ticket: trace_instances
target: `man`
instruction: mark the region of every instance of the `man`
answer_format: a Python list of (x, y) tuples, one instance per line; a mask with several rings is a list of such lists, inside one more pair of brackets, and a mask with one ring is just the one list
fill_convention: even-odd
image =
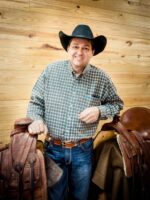
[(72, 200), (87, 200), (88, 196), (89, 186), (91, 178), (93, 149), (92, 144), (92, 137), (95, 132), (98, 123), (100, 119), (105, 119), (109, 117), (112, 117), (120, 111), (123, 107), (123, 103), (117, 94), (114, 85), (108, 76), (101, 70), (89, 64), (91, 58), (104, 50), (107, 41), (105, 37), (101, 35), (94, 38), (93, 34), (89, 26), (85, 25), (78, 25), (73, 31), (71, 36), (64, 34), (61, 30), (59, 33), (60, 40), (63, 47), (68, 53), (69, 57), (69, 60), (61, 61), (50, 64), (48, 66), (43, 72), (37, 81), (33, 89), (28, 111), (28, 117), (32, 118), (34, 121), (29, 127), (30, 134), (48, 132), (51, 138), (49, 142), (46, 143), (46, 154), (58, 164), (63, 170), (63, 174), (59, 182), (48, 190), (49, 199), (56, 200), (61, 200), (65, 199), (67, 190), (71, 199)]

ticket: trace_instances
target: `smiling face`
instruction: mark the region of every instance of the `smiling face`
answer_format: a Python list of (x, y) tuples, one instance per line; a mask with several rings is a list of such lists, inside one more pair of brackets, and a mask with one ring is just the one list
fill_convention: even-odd
[(73, 38), (71, 41), (69, 46), (68, 47), (68, 52), (70, 59), (73, 70), (78, 74), (81, 74), (84, 69), (89, 62), (93, 55), (94, 51), (92, 48), (92, 46), (91, 41), (90, 41), (86, 39), (78, 38)]

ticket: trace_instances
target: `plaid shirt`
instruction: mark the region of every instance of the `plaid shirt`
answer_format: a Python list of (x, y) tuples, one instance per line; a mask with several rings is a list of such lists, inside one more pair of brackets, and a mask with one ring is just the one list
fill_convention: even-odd
[(55, 138), (59, 138), (65, 141), (66, 140), (76, 141), (82, 138), (86, 138), (91, 137), (95, 133), (99, 120), (91, 124), (87, 124), (78, 119), (79, 114), (86, 108), (92, 106), (97, 106), (100, 110), (100, 115), (99, 119), (105, 119), (113, 116), (118, 113), (123, 107), (123, 103), (117, 94), (115, 87), (109, 77), (102, 70), (95, 67), (91, 65), (87, 65), (85, 69), (81, 75), (77, 77), (74, 73), (72, 69), (71, 65), (69, 61), (65, 60), (66, 61), (59, 61), (48, 65), (39, 78), (33, 88), (31, 99), (29, 103), (28, 109), (27, 116), (35, 120), (40, 119), (44, 120), (48, 127), (49, 133)]

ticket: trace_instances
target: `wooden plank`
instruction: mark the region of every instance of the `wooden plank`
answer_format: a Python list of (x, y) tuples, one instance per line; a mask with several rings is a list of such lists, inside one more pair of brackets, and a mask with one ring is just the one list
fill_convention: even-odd
[[(149, 40), (150, 38), (150, 31), (148, 28), (144, 28), (140, 29), (137, 27), (128, 26), (120, 24), (120, 25), (102, 22), (103, 21), (96, 21), (94, 24), (92, 20), (86, 20), (85, 23), (90, 25), (95, 35), (104, 35), (107, 37), (127, 37), (131, 39), (135, 38), (140, 39), (145, 39)], [(48, 32), (53, 31), (56, 35), (57, 36), (59, 31), (62, 30), (67, 34), (71, 34), (71, 32), (76, 25), (80, 23), (80, 20), (76, 20), (74, 19), (71, 24), (71, 22), (68, 22), (67, 25), (65, 24), (63, 29), (59, 27), (65, 22), (63, 21), (68, 20), (62, 17), (60, 18), (64, 20), (59, 24), (60, 22), (55, 22), (51, 24), (50, 25), (51, 28), (47, 27), (43, 27), (42, 24), (44, 22), (38, 23), (36, 27), (35, 23), (27, 25), (29, 24), (24, 25), (20, 24), (15, 24), (12, 22), (9, 23), (9, 27), (7, 23), (8, 22), (1, 24), (2, 28), (1, 27), (0, 32), (4, 30), (3, 29), (9, 29), (10, 31), (14, 29), (17, 30), (26, 30), (29, 32), (30, 32), (28, 37), (34, 37), (36, 32), (38, 32), (40, 29), (40, 32)], [(100, 24), (100, 26), (98, 28), (96, 24)], [(56, 24), (54, 28), (54, 23), (57, 24), (59, 25), (57, 26)], [(53, 22), (53, 17), (52, 20)], [(70, 27), (69, 29), (67, 28)], [(32, 30), (31, 28), (32, 26)]]
[[(58, 32), (51, 31), (47, 30), (43, 30), (42, 28), (39, 30), (33, 31), (35, 30), (28, 28), (30, 29), (23, 27), (25, 28), (20, 29), (19, 27), (21, 26), (19, 24), (13, 27), (12, 26), (11, 24), (7, 24), (3, 23), (5, 24), (1, 24), (0, 31), (0, 35), (2, 40), (6, 39), (10, 42), (8, 43), (13, 43), (12, 38), (15, 42), (15, 40), (22, 42), (22, 43), (27, 42), (27, 44), (32, 41), (33, 43), (37, 43), (53, 41), (58, 43), (59, 39), (58, 38)], [(21, 46), (21, 43), (20, 44)]]
[[(82, 0), (50, 0), (52, 1), (46, 0), (38, 0), (40, 1), (32, 0), (23, 0), (16, 2), (18, 1), (12, 0), (0, 0), (1, 8), (13, 8), (21, 10), (26, 10), (30, 9), (34, 5), (38, 3), (41, 7), (43, 7), (47, 8), (53, 6), (51, 5), (55, 5), (57, 7), (61, 5), (61, 8), (64, 4), (68, 4), (73, 7), (71, 8), (74, 9), (79, 10), (83, 5), (92, 8), (98, 8), (102, 9), (109, 10), (124, 12), (137, 14), (139, 15), (150, 16), (149, 9), (150, 4), (149, 0), (140, 0), (140, 5), (136, 4), (131, 4), (130, 1), (126, 0), (100, 0), (102, 1)], [(68, 13), (68, 10), (64, 10), (67, 11)]]
[[(0, 120), (1, 122), (7, 121), (11, 121), (15, 119), (16, 118), (21, 118), (26, 116), (27, 108), (29, 101), (27, 100), (18, 100), (12, 101), (14, 100), (10, 101), (12, 100), (8, 101), (0, 101), (0, 117), (1, 115)], [(0, 130), (1, 128), (2, 123), (0, 123)]]
[(125, 0), (129, 3), (128, 4), (132, 5), (136, 5), (140, 6), (143, 5), (148, 7), (149, 5), (150, 7), (150, 3), (149, 0)]
[(114, 83), (117, 84), (124, 84), (122, 83), (127, 84), (146, 84), (144, 85), (148, 84), (146, 85), (150, 84), (150, 72), (149, 74), (145, 73), (135, 73), (137, 72), (132, 73), (124, 72), (126, 73), (122, 72), (123, 73), (119, 72), (121, 73), (114, 72), (116, 73), (111, 73), (111, 78), (112, 78)]
[(0, 104), (0, 141), (3, 141), (4, 143), (8, 143), (10, 139), (9, 136), (12, 129), (13, 129), (14, 123), (15, 120), (21, 118), (26, 117), (27, 108), (28, 104), (28, 101), (21, 100), (15, 101), (9, 100), (11, 101), (1, 101)]
[(148, 0), (141, 0), (141, 4), (148, 6), (146, 7), (150, 6), (150, 1)]
[[(75, 6), (78, 8), (79, 8), (83, 5), (85, 5), (91, 7), (99, 8), (107, 10), (119, 11), (122, 12), (138, 14), (139, 15), (150, 16), (149, 10), (149, 6), (150, 4), (149, 0), (141, 0), (141, 4), (140, 5), (136, 4), (130, 4), (128, 0), (99, 0), (101, 1), (95, 0), (83, 0), (85, 1), (79, 0), (69, 0), (70, 4), (71, 2), (77, 5)], [(63, 2), (67, 2), (64, 0), (60, 1)]]
[(14, 85), (10, 85), (6, 86), (6, 85), (1, 86), (0, 84), (0, 101), (3, 100), (1, 101), (14, 100), (27, 100), (29, 99), (31, 95), (31, 91), (33, 86), (31, 85), (32, 86), (20, 85), (16, 86)]
[[(99, 7), (92, 7), (87, 4), (81, 3), (80, 6), (75, 6), (77, 5), (76, 1), (75, 4), (70, 4), (70, 2), (66, 2), (65, 0), (65, 3), (61, 1), (44, 1), (44, 2), (40, 0), (32, 0), (31, 3), (31, 8), (32, 12), (35, 8), (40, 8), (40, 12), (45, 11), (48, 9), (52, 10), (52, 13), (59, 11), (60, 14), (64, 15), (64, 11), (67, 15), (75, 13), (75, 17), (76, 16), (80, 14), (86, 14), (88, 18), (97, 19), (96, 17), (99, 15), (100, 16), (102, 16), (102, 21), (106, 19), (111, 22), (116, 23), (118, 23), (118, 21), (124, 19), (125, 21), (126, 17), (130, 20), (128, 22), (130, 23), (132, 18), (130, 19), (130, 16), (134, 15), (132, 16), (142, 17), (140, 18), (145, 17), (145, 19), (149, 19), (139, 13), (138, 15), (131, 13), (130, 14), (124, 10), (124, 12), (119, 11), (117, 10), (113, 11), (112, 7), (110, 10), (106, 9), (102, 9)], [(136, 22), (139, 20), (136, 21), (134, 18), (135, 23), (139, 23), (141, 22)], [(109, 16), (106, 16), (104, 15), (106, 14)], [(125, 23), (126, 23), (126, 21), (122, 22)], [(65, 12), (69, 10), (69, 12)], [(108, 17), (109, 19), (109, 20), (106, 18)], [(116, 7), (116, 2), (115, 5)], [(148, 8), (147, 11), (148, 13)], [(115, 22), (114, 20), (115, 18)]]
[[(51, 31), (55, 29), (59, 31), (62, 24), (64, 21), (68, 22), (64, 24), (64, 28), (66, 27), (70, 31), (67, 27), (71, 27), (75, 24), (80, 23), (80, 21), (85, 20), (85, 22), (94, 27), (96, 33), (100, 33), (100, 31), (108, 34), (110, 30), (116, 32), (117, 35), (123, 35), (124, 33), (133, 37), (134, 38), (136, 34), (140, 38), (145, 38), (143, 37), (149, 38), (150, 36), (148, 35), (143, 36), (143, 32), (149, 32), (148, 26), (150, 28), (149, 17), (138, 16), (127, 14), (122, 15), (119, 13), (99, 9), (95, 10), (97, 8), (90, 8), (85, 5), (79, 13), (71, 9), (71, 7), (66, 3), (61, 7), (51, 6), (46, 14), (42, 13), (38, 12), (34, 12), (35, 9), (37, 10), (38, 8), (33, 8), (29, 12), (21, 11), (10, 9), (3, 8), (3, 17), (0, 21), (4, 23), (10, 24), (14, 26), (20, 26), (21, 29), (23, 29), (27, 26), (32, 26), (32, 29), (36, 28), (46, 30), (51, 30)], [(71, 20), (68, 21), (68, 17), (71, 17), (74, 16)], [(70, 11), (66, 13), (64, 7)], [(97, 26), (97, 22), (101, 24), (101, 26)], [(46, 22), (50, 22), (48, 27)], [(50, 15), (46, 15), (49, 13), (51, 13)], [(41, 6), (39, 9), (42, 10)], [(141, 29), (138, 28), (141, 27)]]
[(130, 97), (129, 96), (125, 97), (127, 96), (123, 96), (123, 99), (126, 107), (129, 106), (127, 107), (142, 106), (146, 106), (150, 108), (150, 95), (146, 94), (148, 95), (142, 95)]
[(110, 59), (106, 60), (105, 58), (101, 58), (100, 60), (93, 60), (92, 64), (98, 67), (103, 69), (105, 71), (111, 74), (112, 73), (116, 72), (121, 73), (122, 71), (122, 73), (126, 72), (131, 73), (137, 72), (138, 73), (148, 73), (149, 75), (150, 71), (150, 67), (149, 69), (148, 64), (150, 62), (141, 62), (140, 60), (138, 64), (138, 62), (134, 63), (134, 61), (132, 62), (133, 61), (128, 61), (121, 59)]
[(12, 0), (0, 0), (0, 7), (3, 8), (15, 9), (20, 10), (28, 11), (30, 6), (30, 0), (18, 0), (20, 1)]
[(150, 85), (149, 83), (139, 84), (132, 84), (128, 83), (130, 84), (116, 84), (116, 87), (120, 96), (125, 97), (140, 97), (141, 95), (144, 96), (150, 94)]
[(9, 131), (9, 129), (7, 130), (3, 130), (5, 129), (0, 130), (0, 143), (4, 144), (2, 145), (10, 143), (10, 130), (12, 130), (11, 127)]
[(18, 85), (22, 85), (26, 86), (29, 85), (29, 86), (33, 85), (41, 73), (41, 71), (6, 71), (2, 70), (4, 71), (0, 71), (0, 78), (1, 76), (0, 83), (1, 87), (2, 85), (6, 86), (6, 85), (10, 86), (8, 85), (14, 86), (14, 87)]
[[(54, 3), (54, 7), (52, 3), (51, 3), (50, 7), (47, 7), (47, 5), (44, 5), (44, 11), (43, 10), (43, 5), (38, 5), (38, 4), (37, 0), (34, 5), (31, 7), (31, 11), (37, 11), (41, 12), (41, 11), (48, 13), (47, 10), (51, 12), (52, 16), (54, 14), (60, 15), (64, 17), (65, 15), (71, 17), (74, 15), (76, 18), (77, 20), (79, 15), (80, 16), (81, 20), (83, 16), (90, 20), (94, 20), (93, 23), (99, 21), (98, 19), (100, 19), (101, 22), (104, 22), (123, 25), (130, 26), (137, 26), (141, 27), (146, 28), (150, 27), (149, 21), (149, 17), (141, 15), (131, 14), (123, 12), (118, 11), (106, 10), (98, 8), (94, 8), (87, 6), (81, 6), (78, 10), (72, 8), (72, 5), (65, 3), (66, 4), (63, 3), (59, 4), (59, 8), (58, 5), (56, 8), (55, 4), (55, 0)], [(69, 12), (66, 13), (66, 9), (68, 11), (69, 9)]]

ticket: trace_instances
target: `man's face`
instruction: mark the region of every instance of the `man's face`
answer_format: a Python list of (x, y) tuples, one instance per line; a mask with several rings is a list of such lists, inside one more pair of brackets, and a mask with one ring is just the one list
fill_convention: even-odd
[(93, 51), (91, 42), (88, 40), (80, 38), (73, 38), (70, 43), (69, 47), (68, 48), (68, 53), (70, 57), (70, 59), (72, 66), (73, 70), (78, 72), (82, 72), (87, 64), (88, 64), (93, 55), (94, 52)]

